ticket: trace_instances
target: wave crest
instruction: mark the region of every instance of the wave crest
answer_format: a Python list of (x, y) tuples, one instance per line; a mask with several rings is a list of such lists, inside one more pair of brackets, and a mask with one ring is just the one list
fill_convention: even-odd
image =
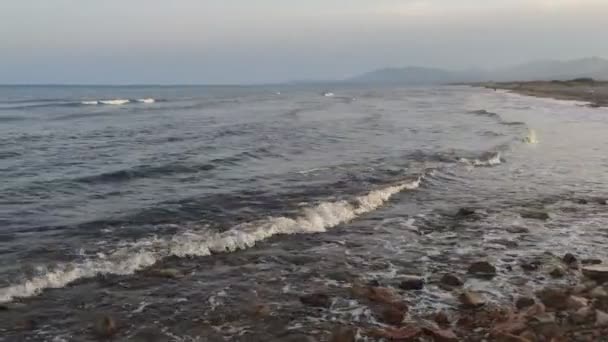
[(106, 257), (100, 257), (82, 262), (62, 264), (26, 281), (0, 289), (0, 303), (10, 301), (15, 298), (34, 296), (49, 288), (61, 288), (78, 279), (91, 278), (101, 274), (127, 275), (153, 265), (158, 261), (171, 256), (183, 257), (190, 256), (206, 256), (215, 253), (231, 252), (252, 247), (257, 243), (275, 235), (318, 233), (350, 221), (361, 215), (368, 213), (380, 207), (394, 195), (405, 190), (417, 189), (425, 175), (423, 175), (414, 180), (406, 181), (380, 189), (371, 191), (350, 201), (322, 202), (315, 206), (303, 209), (300, 215), (294, 218), (284, 217), (271, 217), (263, 220), (240, 224), (227, 231), (220, 233), (189, 231), (176, 235), (169, 239), (150, 238), (139, 240), (131, 246), (118, 249)]
[(470, 165), (480, 167), (488, 167), (498, 165), (502, 163), (501, 153), (497, 152), (495, 153), (491, 153), (484, 157), (474, 159), (462, 158), (459, 159), (459, 162)]

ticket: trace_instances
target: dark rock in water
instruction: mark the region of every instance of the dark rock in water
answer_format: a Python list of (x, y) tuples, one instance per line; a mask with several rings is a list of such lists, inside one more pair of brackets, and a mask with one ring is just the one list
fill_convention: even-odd
[(400, 325), (403, 320), (405, 317), (405, 311), (398, 309), (400, 308), (392, 307), (392, 306), (384, 309), (381, 313), (379, 319), (385, 323), (392, 325)]
[(336, 272), (331, 272), (327, 274), (327, 278), (337, 281), (342, 282), (350, 282), (357, 277), (348, 272), (344, 271), (334, 271)]
[(417, 327), (409, 326), (398, 328), (380, 328), (374, 329), (368, 332), (368, 335), (375, 338), (390, 341), (417, 341), (419, 336), (422, 334), (422, 330)]
[(595, 299), (608, 298), (608, 291), (603, 288), (598, 286), (589, 291), (588, 296)]
[(464, 291), (463, 291), (459, 297), (459, 299), (463, 306), (467, 308), (477, 308), (482, 306), (486, 304), (486, 301), (484, 297), (480, 294), (472, 291), (466, 290)]
[(541, 262), (538, 260), (534, 260), (530, 261), (521, 261), (520, 265), (523, 270), (528, 271), (535, 271), (539, 269), (541, 265)]
[(465, 217), (474, 215), (475, 214), (475, 210), (470, 208), (460, 208), (457, 213), (457, 216), (461, 217)]
[(452, 330), (446, 329), (445, 330), (439, 329), (424, 328), (423, 330), (425, 334), (431, 337), (432, 337), (433, 341), (438, 342), (459, 342), (460, 340), (458, 337)]
[(596, 310), (596, 317), (595, 326), (598, 327), (607, 327), (608, 325), (608, 313), (606, 313), (600, 310)]
[(562, 267), (556, 266), (549, 274), (554, 278), (560, 278), (564, 277), (566, 273), (564, 269)]
[(579, 325), (584, 324), (595, 321), (595, 310), (589, 307), (583, 307), (574, 312), (571, 312), (569, 316), (569, 320), (573, 323)]
[(168, 268), (164, 269), (150, 269), (145, 273), (149, 276), (171, 279), (179, 279), (183, 277), (184, 276), (179, 270), (171, 268)]
[(480, 261), (474, 263), (470, 265), (468, 269), (468, 273), (471, 274), (478, 276), (487, 277), (492, 277), (496, 275), (496, 269), (493, 265), (488, 262), (484, 261)]
[(550, 219), (550, 217), (548, 213), (544, 211), (525, 211), (520, 213), (520, 217), (530, 219), (541, 220), (545, 221), (549, 219)]
[(500, 245), (510, 248), (517, 248), (519, 244), (517, 242), (506, 239), (496, 239), (488, 241), (488, 243)]
[(95, 334), (101, 337), (110, 337), (117, 333), (117, 327), (116, 323), (112, 317), (108, 316), (103, 316), (97, 320), (95, 324), (94, 329)]
[(156, 328), (142, 328), (133, 335), (128, 338), (128, 341), (137, 342), (168, 342), (172, 340), (158, 329)]
[(448, 314), (444, 311), (438, 311), (433, 315), (433, 319), (438, 325), (442, 326), (446, 326), (450, 325), (450, 319)]
[(424, 281), (422, 278), (409, 276), (402, 279), (402, 280), (399, 285), (400, 288), (406, 290), (421, 290), (424, 286)]
[(303, 304), (315, 307), (319, 307), (328, 308), (331, 306), (331, 300), (329, 296), (325, 294), (321, 293), (317, 293), (313, 294), (307, 295), (300, 297), (300, 300)]
[(529, 229), (525, 227), (509, 227), (506, 229), (508, 233), (515, 234), (526, 234), (530, 232), (530, 229)]
[(443, 275), (439, 282), (443, 285), (445, 285), (455, 287), (461, 286), (464, 284), (462, 280), (460, 278), (453, 274), (448, 273), (448, 274)]
[(505, 229), (507, 230), (506, 231), (513, 234), (523, 234), (528, 233), (531, 231), (527, 228), (523, 227), (509, 227)]
[(565, 310), (568, 306), (567, 302), (569, 295), (565, 289), (555, 288), (546, 288), (536, 293), (537, 296), (546, 307), (557, 310)]
[(369, 286), (381, 286), (380, 282), (378, 280), (374, 279), (372, 281), (371, 279), (368, 283)]
[(16, 328), (20, 330), (32, 330), (36, 328), (36, 322), (32, 319), (22, 319), (24, 320), (19, 320), (16, 324)]
[(545, 313), (531, 317), (528, 324), (536, 334), (537, 336), (541, 336), (551, 340), (552, 337), (556, 337), (562, 334), (561, 330), (560, 325), (556, 322), (555, 315), (551, 313)]
[(257, 318), (263, 318), (271, 315), (271, 307), (265, 304), (258, 304), (253, 306), (252, 311), (253, 316)]
[(580, 262), (584, 265), (597, 265), (602, 264), (602, 260), (596, 259), (584, 259)]
[(505, 342), (531, 342), (536, 340), (535, 338), (533, 339), (528, 339), (524, 337), (512, 334), (502, 332), (498, 332), (495, 337), (494, 335), (496, 341)]
[(608, 267), (606, 266), (595, 265), (593, 266), (586, 266), (582, 268), (582, 273), (587, 277), (593, 280), (597, 281), (601, 283), (608, 281)]
[(594, 202), (601, 205), (608, 205), (608, 199), (602, 198), (596, 198), (595, 197)]
[(356, 334), (355, 330), (349, 327), (339, 327), (333, 331), (330, 340), (330, 342), (355, 342), (356, 340)]
[(273, 341), (274, 342), (318, 342), (317, 339), (316, 339), (311, 336), (303, 334), (295, 333), (291, 334), (287, 335), (281, 336)]
[(518, 310), (522, 310), (522, 309), (530, 307), (536, 303), (534, 299), (530, 297), (521, 297), (516, 300), (515, 305)]
[(566, 253), (562, 259), (563, 262), (569, 265), (577, 262), (577, 258), (572, 254), (571, 253)]
[(588, 306), (589, 302), (586, 298), (577, 296), (569, 296), (566, 304), (569, 310), (578, 310), (584, 307)]

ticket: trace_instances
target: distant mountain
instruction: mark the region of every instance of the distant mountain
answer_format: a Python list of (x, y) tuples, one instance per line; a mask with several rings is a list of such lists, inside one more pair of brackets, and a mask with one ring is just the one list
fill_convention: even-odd
[(504, 81), (558, 80), (589, 77), (601, 80), (608, 80), (608, 60), (596, 57), (565, 61), (556, 61), (552, 60), (532, 62), (520, 65), (492, 70), (473, 69), (458, 71), (452, 71), (443, 69), (419, 67), (387, 68), (372, 71), (347, 80), (348, 82), (363, 83), (403, 84), (418, 85), (424, 85), (463, 82)]
[(418, 84), (435, 84), (455, 81), (453, 72), (445, 70), (439, 69), (419, 67), (406, 67), (404, 68), (385, 68), (366, 73), (353, 78), (349, 81), (364, 83), (395, 83)]

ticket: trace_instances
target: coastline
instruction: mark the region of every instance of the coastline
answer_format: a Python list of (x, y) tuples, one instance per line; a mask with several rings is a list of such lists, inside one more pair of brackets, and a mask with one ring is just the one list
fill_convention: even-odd
[(475, 87), (480, 87), (497, 90), (504, 90), (522, 95), (563, 100), (570, 100), (586, 102), (589, 107), (597, 108), (600, 107), (608, 107), (608, 81), (599, 81), (591, 79), (577, 79), (565, 81), (537, 81), (515, 82), (486, 82), (469, 84)]

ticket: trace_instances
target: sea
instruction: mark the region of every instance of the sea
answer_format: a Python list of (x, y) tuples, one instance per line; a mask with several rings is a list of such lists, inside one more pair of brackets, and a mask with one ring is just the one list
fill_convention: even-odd
[[(438, 279), (448, 272), (462, 277), (466, 287), (483, 293), (493, 303), (509, 302), (546, 284), (570, 280), (552, 280), (547, 269), (568, 252), (582, 259), (608, 258), (608, 109), (586, 107), (584, 103), (530, 97), (468, 86), (407, 87), (367, 85), (272, 85), (254, 86), (0, 86), (0, 341), (99, 341), (99, 317), (112, 324), (114, 341), (286, 341), (297, 335), (325, 342), (334, 326), (382, 327), (372, 307), (348, 292), (358, 283), (392, 288), (409, 306), (412, 317), (458, 306), (457, 297), (440, 286)], [(468, 265), (481, 259), (497, 267), (497, 276), (490, 280), (467, 276)], [(425, 288), (413, 291), (399, 290), (399, 281), (408, 275), (424, 278)], [(307, 306), (299, 298), (313, 293), (325, 293), (331, 304), (322, 308)], [(542, 260), (541, 268), (532, 272), (520, 268), (521, 263)]]

